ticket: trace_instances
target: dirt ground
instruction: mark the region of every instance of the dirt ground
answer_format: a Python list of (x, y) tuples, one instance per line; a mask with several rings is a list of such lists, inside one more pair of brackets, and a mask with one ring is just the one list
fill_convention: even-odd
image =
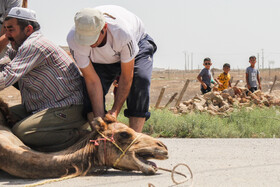
[[(188, 100), (192, 98), (197, 94), (201, 94), (200, 89), (200, 84), (196, 78), (199, 73), (199, 70), (195, 70), (191, 72), (184, 73), (184, 71), (170, 71), (167, 70), (163, 71), (154, 71), (152, 76), (151, 93), (151, 105), (154, 105), (156, 102), (160, 93), (160, 90), (165, 86), (164, 96), (161, 102), (160, 106), (165, 106), (165, 105), (173, 94), (177, 92), (178, 93), (177, 98), (181, 91), (187, 79), (191, 80), (190, 81), (189, 85), (182, 99), (182, 101)], [(271, 86), (277, 73), (279, 74), (279, 70), (274, 70), (268, 71), (270, 70), (261, 71), (262, 92), (266, 92), (270, 91)], [(232, 78), (232, 85), (234, 85), (238, 79), (239, 81), (238, 86), (245, 87), (246, 83), (245, 74), (245, 70), (241, 70), (237, 71), (229, 71)], [(280, 81), (278, 80), (274, 86), (273, 90), (280, 90)], [(214, 78), (217, 78), (220, 73), (222, 73), (222, 70), (215, 70), (213, 74)], [(176, 101), (173, 101), (169, 106), (174, 106)]]
[[(174, 106), (179, 95), (187, 79), (191, 80), (182, 99), (184, 101), (193, 98), (196, 94), (200, 94), (200, 83), (196, 80), (199, 70), (194, 70), (190, 72), (186, 72), (177, 70), (163, 70), (161, 71), (153, 71), (152, 78), (150, 93), (151, 97), (150, 101), (151, 107), (155, 106), (162, 88), (165, 87), (165, 91), (162, 99), (159, 106), (165, 106), (174, 93), (178, 93), (175, 99), (169, 106)], [(0, 97), (4, 99), (11, 106), (21, 103), (21, 97), (19, 91), (12, 87), (10, 87), (0, 91)], [(275, 69), (271, 70), (261, 70), (262, 87), (262, 91), (267, 93), (270, 89), (276, 75), (279, 74), (280, 69)], [(233, 70), (229, 72), (233, 78), (232, 84), (234, 85), (238, 79), (239, 81), (238, 86), (244, 87), (246, 83), (245, 82), (245, 70)], [(106, 97), (107, 103), (112, 103), (113, 98), (112, 87)], [(273, 89), (277, 93), (280, 88), (280, 82), (278, 79)], [(223, 71), (221, 70), (214, 70), (214, 76), (215, 78)]]

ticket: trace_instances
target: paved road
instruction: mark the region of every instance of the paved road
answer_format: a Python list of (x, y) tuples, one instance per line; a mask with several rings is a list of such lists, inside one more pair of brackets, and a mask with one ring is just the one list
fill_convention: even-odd
[[(180, 163), (185, 163), (189, 165), (193, 172), (194, 178), (194, 186), (203, 187), (215, 187), (219, 186), (224, 187), (248, 186), (257, 187), (272, 187), (280, 186), (280, 139), (160, 139), (168, 146), (170, 158), (164, 161), (156, 161), (158, 166), (166, 168), (171, 168)], [(164, 171), (158, 171), (157, 175), (147, 176), (137, 173), (123, 172), (115, 170), (109, 170), (108, 173), (101, 176), (91, 176), (79, 177), (62, 181), (46, 184), (43, 186), (73, 186), (77, 187), (81, 186), (116, 187), (124, 186), (129, 187), (147, 187), (149, 183), (157, 187), (175, 186), (171, 179), (171, 174)], [(31, 185), (46, 180), (26, 180), (15, 178), (3, 172), (0, 172), (0, 186), (7, 186), (5, 187)], [(177, 186), (190, 186), (185, 183)], [(183, 171), (186, 173), (186, 169)]]

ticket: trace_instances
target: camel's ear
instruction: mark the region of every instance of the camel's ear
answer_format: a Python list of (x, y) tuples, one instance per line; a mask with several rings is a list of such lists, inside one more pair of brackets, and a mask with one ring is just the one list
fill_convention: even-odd
[(91, 127), (93, 131), (96, 130), (100, 131), (104, 131), (107, 130), (107, 123), (104, 121), (103, 120), (101, 117), (97, 117), (93, 119), (94, 120), (90, 122)]
[(111, 115), (112, 114), (107, 113), (104, 118), (104, 121), (109, 124), (110, 123), (116, 122), (117, 121), (115, 116)]

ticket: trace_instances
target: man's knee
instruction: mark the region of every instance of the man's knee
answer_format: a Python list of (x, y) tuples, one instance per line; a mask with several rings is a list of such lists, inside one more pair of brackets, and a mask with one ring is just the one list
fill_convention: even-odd
[(39, 131), (37, 132), (33, 130), (28, 130), (22, 131), (24, 130), (13, 129), (13, 131), (18, 138), (24, 143), (32, 148), (41, 150), (52, 151), (56, 151), (64, 149), (72, 145), (76, 142), (77, 142), (80, 137), (80, 135), (79, 130), (74, 128), (75, 129), (69, 129), (50, 131)]
[(149, 88), (149, 87), (151, 83), (150, 77), (144, 76), (138, 76), (134, 78), (134, 81), (133, 86), (136, 88), (134, 89), (138, 89)]

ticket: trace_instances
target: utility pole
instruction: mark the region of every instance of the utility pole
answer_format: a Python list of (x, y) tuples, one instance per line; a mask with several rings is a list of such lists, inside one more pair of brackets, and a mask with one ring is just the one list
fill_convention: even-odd
[(260, 68), (260, 64), (259, 57), (259, 53), (257, 53), (257, 57), (258, 65), (258, 71)]
[(189, 61), (190, 57), (189, 53), (188, 52), (187, 59), (187, 69), (190, 70), (190, 59)]
[(187, 58), (186, 60), (187, 56), (187, 51), (183, 51), (185, 60), (185, 74), (187, 71)]
[(262, 53), (262, 69), (264, 69), (264, 49), (261, 49)]
[(191, 70), (193, 70), (193, 53), (191, 53)]

